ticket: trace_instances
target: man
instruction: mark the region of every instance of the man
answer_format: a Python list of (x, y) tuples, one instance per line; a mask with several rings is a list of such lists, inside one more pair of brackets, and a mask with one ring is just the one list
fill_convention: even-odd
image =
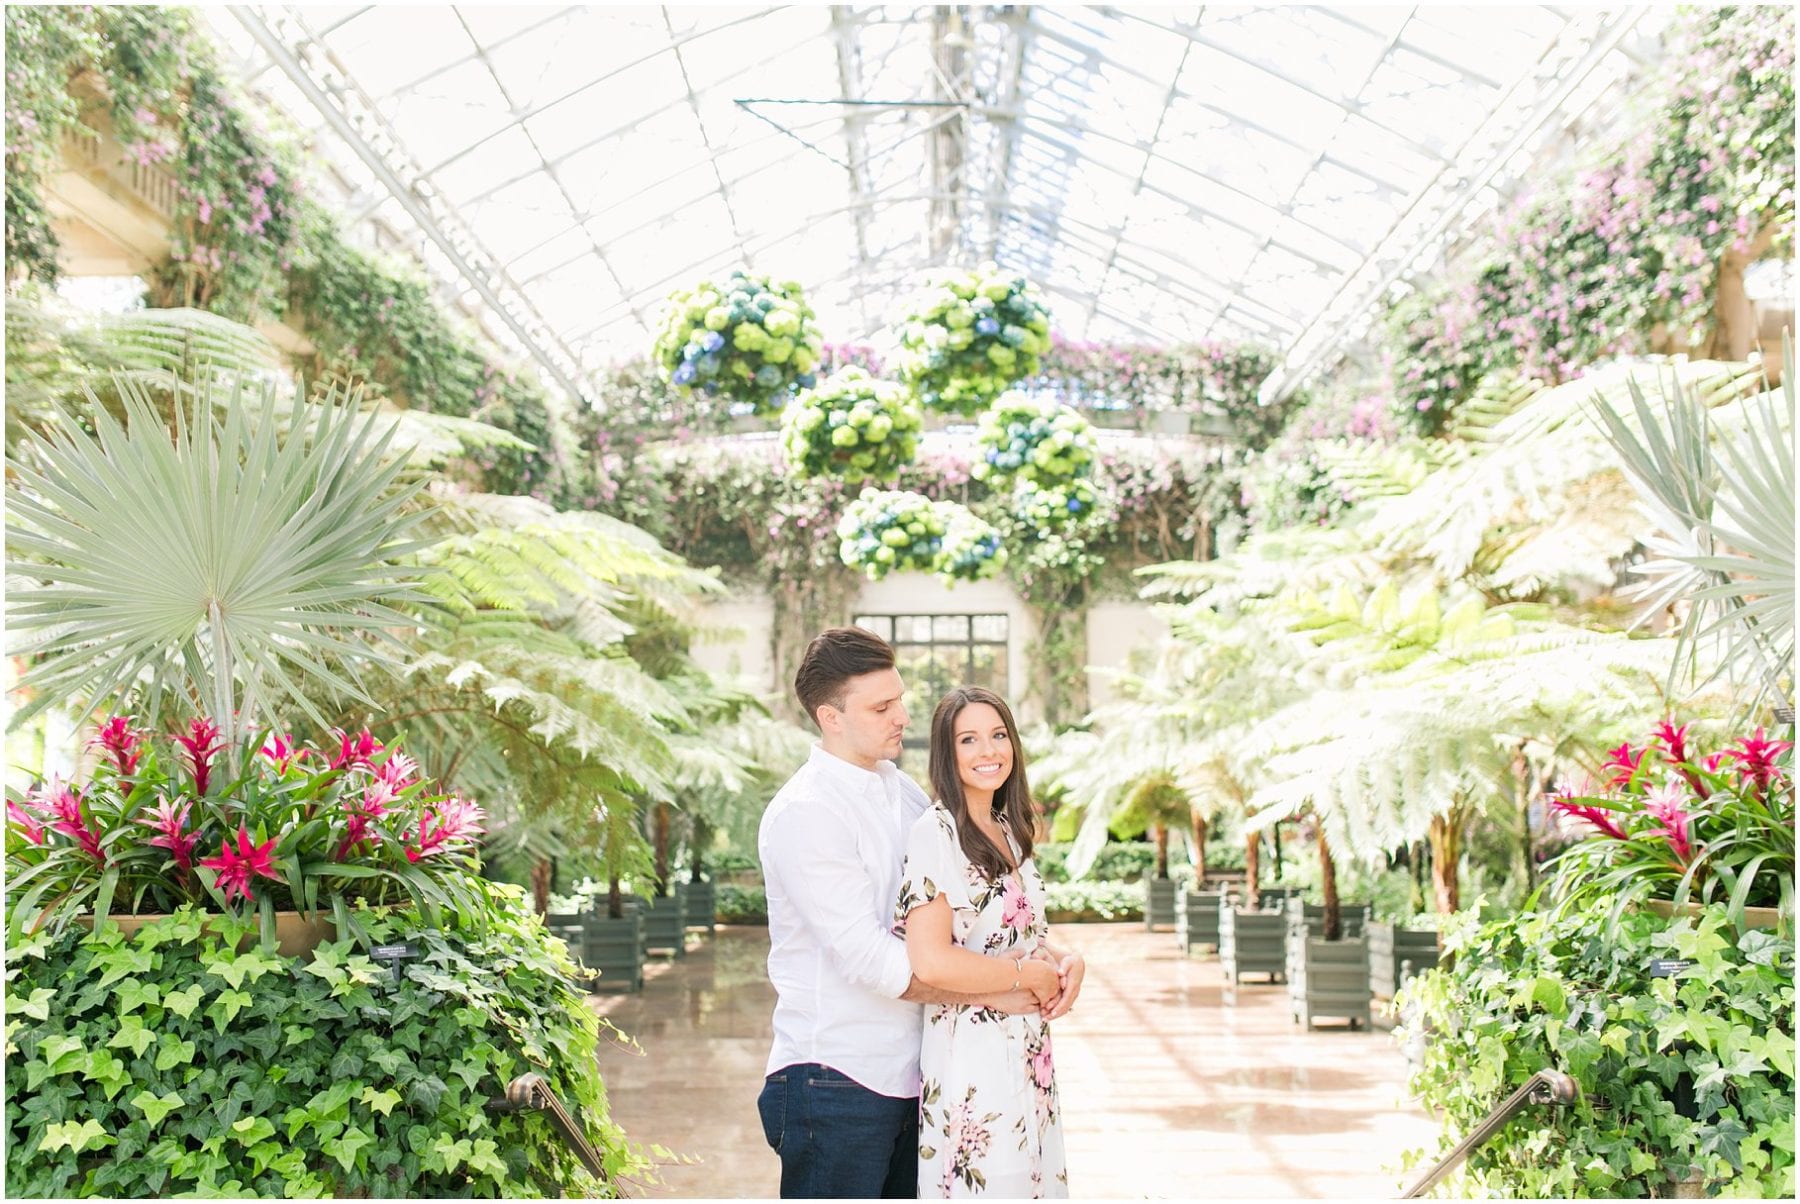
[[(974, 997), (938, 991), (913, 978), (904, 942), (891, 931), (908, 833), (931, 801), (895, 764), (908, 722), (893, 648), (869, 631), (852, 627), (825, 630), (806, 649), (795, 679), (796, 694), (822, 735), (806, 763), (777, 794), (762, 819), (759, 835), (772, 946), (767, 967), (778, 995), (767, 1077), (758, 1104), (766, 1137), (782, 1161), (782, 1198), (916, 1198), (921, 1005), (943, 1002), (981, 1004), (1017, 1015), (1037, 1009), (1029, 991)], [(1066, 990), (1053, 1004), (1051, 1019), (1069, 1010), (1074, 994)]]

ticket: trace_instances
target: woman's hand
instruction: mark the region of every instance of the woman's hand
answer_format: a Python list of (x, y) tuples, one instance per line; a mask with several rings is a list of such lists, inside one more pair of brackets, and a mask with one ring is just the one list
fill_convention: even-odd
[(1049, 1001), (1042, 1014), (1045, 1021), (1055, 1020), (1068, 1013), (1079, 994), (1085, 977), (1085, 959), (1079, 953), (1062, 953), (1057, 963), (1060, 990), (1056, 997)]

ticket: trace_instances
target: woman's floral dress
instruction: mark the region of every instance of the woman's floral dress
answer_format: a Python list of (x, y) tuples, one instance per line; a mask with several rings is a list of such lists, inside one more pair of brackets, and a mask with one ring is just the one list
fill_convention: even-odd
[[(919, 1197), (923, 1198), (996, 1197), (1003, 1198), (1067, 1197), (1067, 1176), (1049, 1029), (1040, 1015), (1009, 1016), (987, 1007), (927, 1004), (921, 1058)], [(922, 815), (910, 834), (895, 927), (902, 936), (908, 914), (943, 893), (953, 909), (953, 938), (960, 947), (998, 957), (1015, 948), (1033, 949), (1047, 937), (1044, 883), (1029, 859), (999, 881), (990, 881), (968, 860), (956, 838), (953, 817), (938, 804)], [(1008, 832), (1015, 860), (1019, 850)]]

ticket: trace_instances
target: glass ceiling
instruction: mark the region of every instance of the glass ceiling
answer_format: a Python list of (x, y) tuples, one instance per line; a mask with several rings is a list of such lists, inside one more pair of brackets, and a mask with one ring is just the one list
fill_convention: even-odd
[(1643, 10), (1537, 7), (1295, 7), (799, 6), (787, 8), (318, 6), (209, 9), (209, 18), (256, 87), (311, 133), (352, 214), (397, 233), (472, 314), (578, 394), (594, 368), (648, 348), (659, 304), (670, 290), (738, 265), (803, 283), (829, 340), (877, 342), (923, 267), (991, 259), (1028, 275), (1049, 295), (1056, 328), (1068, 337), (1166, 342), (1212, 338), (1270, 343), (1287, 357), (1282, 380), (1296, 380), (1342, 342), (1398, 277), (1436, 262), (1444, 246), (1527, 170), (1544, 139), (1604, 96), (1653, 46), (1662, 18)]

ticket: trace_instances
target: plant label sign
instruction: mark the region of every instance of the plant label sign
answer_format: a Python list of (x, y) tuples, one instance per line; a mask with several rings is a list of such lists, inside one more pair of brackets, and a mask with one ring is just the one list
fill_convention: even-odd
[(407, 959), (419, 957), (419, 950), (411, 945), (403, 944), (377, 945), (370, 950), (370, 957), (375, 960), (388, 962), (393, 980), (396, 984), (401, 980), (402, 962)]
[(1667, 958), (1656, 958), (1651, 961), (1649, 967), (1649, 977), (1654, 978), (1668, 978), (1677, 976), (1681, 972), (1696, 964), (1692, 959)]

